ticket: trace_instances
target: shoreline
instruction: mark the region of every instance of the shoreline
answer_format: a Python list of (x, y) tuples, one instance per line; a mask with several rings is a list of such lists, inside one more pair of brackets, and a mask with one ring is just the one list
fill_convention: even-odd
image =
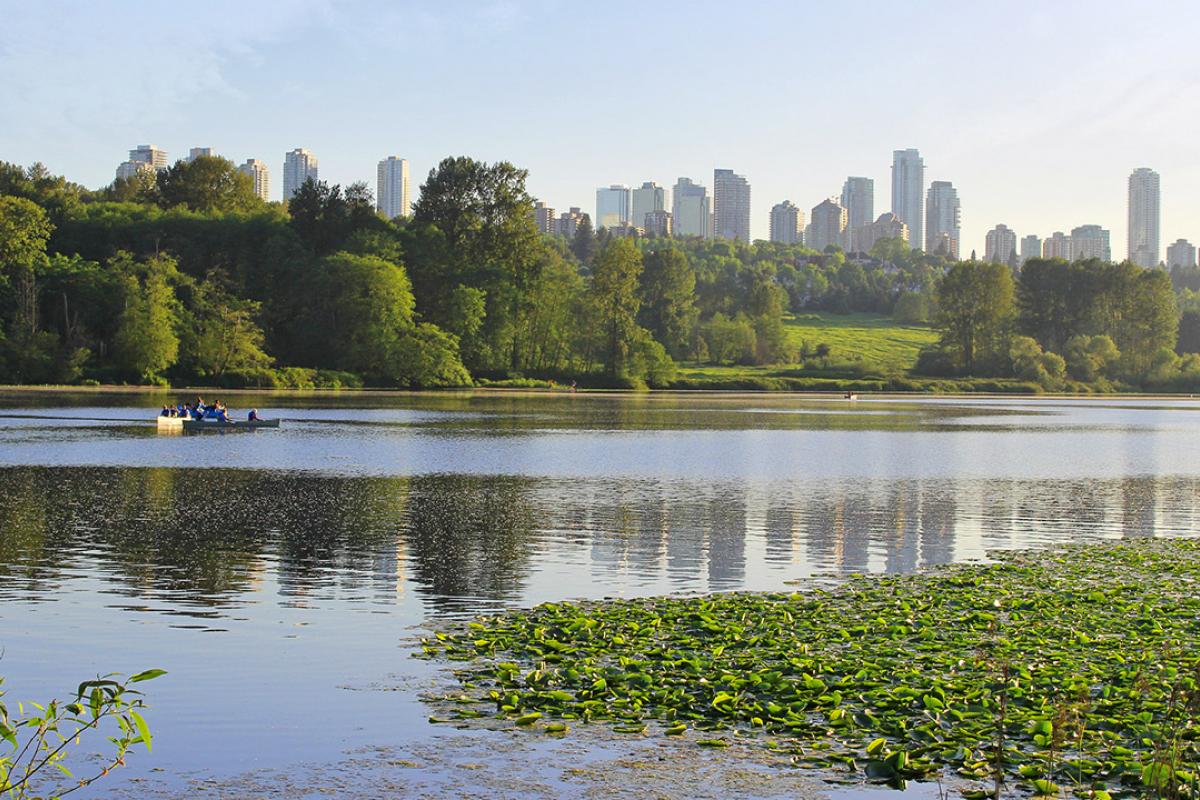
[(1198, 398), (1195, 393), (1147, 392), (1024, 392), (852, 391), (856, 397), (851, 401), (843, 390), (669, 389), (579, 389), (575, 391), (543, 387), (472, 386), (461, 389), (389, 389), (385, 387), (363, 387), (357, 389), (226, 389), (220, 386), (133, 386), (125, 384), (104, 384), (96, 386), (56, 385), (0, 385), (0, 396), (109, 395), (153, 395), (168, 397), (198, 393), (202, 395), (300, 397), (465, 397), (473, 396), (527, 397), (654, 398), (704, 397), (708, 398), (771, 397), (853, 402), (869, 399), (1018, 399), (1022, 401), (1075, 401), (1102, 402), (1114, 399), (1163, 399), (1167, 401), (1185, 401)]
[(0, 395), (106, 394), (139, 395), (219, 394), (234, 396), (258, 395), (335, 397), (339, 396), (386, 397), (447, 397), (477, 395), (516, 396), (659, 397), (782, 397), (847, 400), (845, 393), (851, 391), (858, 399), (977, 399), (1072, 400), (1151, 399), (1178, 400), (1199, 399), (1195, 393), (1129, 392), (1085, 393), (1017, 392), (980, 392), (822, 390), (683, 388), (649, 389), (603, 388), (577, 389), (559, 388), (483, 386), (435, 389), (404, 389), (380, 387), (291, 389), (287, 388), (227, 388), (216, 386), (192, 386), (165, 387), (149, 385), (104, 384), (100, 385), (0, 385)]

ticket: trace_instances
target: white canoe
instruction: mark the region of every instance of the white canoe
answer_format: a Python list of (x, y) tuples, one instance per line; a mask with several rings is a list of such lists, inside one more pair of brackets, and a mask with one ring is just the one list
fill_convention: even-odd
[(223, 421), (212, 419), (191, 419), (183, 417), (170, 417), (158, 416), (157, 421), (157, 427), (159, 431), (167, 432), (184, 431), (190, 432), (205, 431), (246, 430), (262, 428), (280, 428), (280, 419), (237, 420)]

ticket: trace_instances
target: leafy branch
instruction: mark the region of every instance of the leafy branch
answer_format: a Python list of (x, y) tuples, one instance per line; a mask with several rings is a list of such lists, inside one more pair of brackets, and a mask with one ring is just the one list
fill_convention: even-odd
[[(4, 701), (5, 692), (0, 688), (0, 764), (0, 795), (10, 800), (36, 800), (43, 797), (61, 798), (89, 785), (126, 763), (126, 756), (134, 745), (144, 745), (148, 753), (152, 748), (152, 734), (142, 712), (145, 708), (142, 693), (131, 686), (167, 674), (161, 669), (151, 669), (136, 674), (123, 681), (120, 675), (112, 674), (80, 683), (71, 702), (52, 700), (45, 704), (31, 703), (29, 712), (22, 703), (13, 716)], [(103, 758), (99, 769), (77, 778), (66, 764), (72, 744), (79, 745), (83, 735), (106, 728), (116, 729), (107, 738), (114, 749)], [(54, 779), (53, 770), (60, 774), (59, 784), (50, 792), (44, 794), (36, 790)]]

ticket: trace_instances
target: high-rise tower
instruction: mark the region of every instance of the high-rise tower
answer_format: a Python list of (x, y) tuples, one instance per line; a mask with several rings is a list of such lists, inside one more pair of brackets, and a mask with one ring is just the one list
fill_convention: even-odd
[(712, 234), (712, 219), (711, 200), (706, 187), (693, 183), (690, 178), (680, 177), (674, 187), (672, 195), (673, 204), (672, 209), (674, 236), (697, 236), (708, 239)]
[(804, 227), (804, 213), (789, 201), (783, 201), (772, 208), (770, 215), (770, 224), (769, 229), (770, 241), (785, 244), (799, 244), (803, 238), (801, 232)]
[(1128, 182), (1128, 259), (1148, 269), (1159, 265), (1160, 181), (1158, 173), (1148, 168), (1137, 168), (1131, 175)]
[(252, 180), (255, 194), (264, 201), (270, 201), (270, 181), (269, 170), (265, 162), (255, 159), (249, 159), (238, 167), (239, 172), (250, 176)]
[(910, 242), (917, 246), (924, 242), (924, 163), (917, 149), (895, 150), (892, 168), (892, 212), (908, 226)]
[(640, 188), (633, 189), (631, 193), (632, 223), (635, 227), (645, 228), (647, 224), (646, 217), (656, 211), (666, 211), (666, 198), (665, 189), (654, 182), (644, 182)]
[(315, 181), (319, 179), (318, 160), (313, 153), (303, 148), (297, 148), (285, 154), (285, 160), (283, 176), (283, 197), (285, 201), (290, 200), (307, 179), (311, 178)]
[(631, 220), (631, 204), (630, 190), (628, 186), (615, 184), (597, 189), (596, 196), (596, 213), (595, 224), (597, 228), (616, 228), (629, 224)]
[(750, 243), (750, 216), (751, 188), (744, 176), (736, 174), (730, 169), (714, 169), (714, 237)]
[(378, 163), (377, 172), (377, 208), (388, 219), (410, 216), (409, 165), (408, 160), (395, 156), (390, 156)]
[(852, 231), (863, 226), (871, 224), (874, 220), (874, 182), (871, 178), (850, 176), (845, 180), (841, 195), (841, 206), (846, 209), (848, 218), (848, 230)]
[(956, 190), (949, 181), (933, 181), (928, 190), (926, 200), (926, 234), (924, 246), (925, 252), (932, 254), (938, 253), (953, 261), (959, 259), (961, 231), (960, 203)]

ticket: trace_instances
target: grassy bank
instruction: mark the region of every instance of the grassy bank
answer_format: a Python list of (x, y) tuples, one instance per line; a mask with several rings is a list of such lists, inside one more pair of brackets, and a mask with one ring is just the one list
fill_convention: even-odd
[(857, 313), (842, 315), (827, 313), (806, 313), (788, 318), (786, 325), (790, 341), (798, 347), (806, 341), (811, 348), (821, 344), (829, 345), (832, 360), (841, 361), (858, 358), (879, 365), (884, 365), (896, 371), (906, 371), (915, 366), (919, 351), (937, 341), (938, 333), (928, 326), (902, 324), (889, 317), (875, 314)]
[(920, 350), (936, 341), (938, 334), (928, 327), (901, 324), (886, 316), (863, 313), (840, 315), (828, 313), (806, 313), (786, 318), (786, 329), (789, 342), (797, 351), (810, 354), (804, 363), (762, 366), (683, 364), (670, 388), (727, 390), (876, 392), (883, 391), (928, 392), (1035, 392), (1041, 390), (1036, 385), (1021, 381), (986, 379), (950, 380), (912, 377), (907, 374), (915, 366)]
[(723, 747), (741, 738), (792, 753), (797, 764), (884, 780), (954, 774), (965, 782), (967, 797), (985, 797), (1002, 785), (1041, 795), (1196, 797), (1200, 743), (1200, 541), (1146, 540), (1000, 555), (996, 564), (956, 566), (914, 576), (856, 577), (834, 589), (784, 594), (742, 594), (544, 605), (531, 610), (483, 618), (425, 640), (427, 655), (456, 662), (461, 690), (436, 701), (434, 722), (488, 718), (498, 723), (562, 736), (581, 723), (601, 722), (616, 736), (672, 736), (705, 747)]
[[(1036, 382), (1009, 378), (962, 377), (951, 378), (911, 375), (921, 349), (937, 341), (937, 332), (927, 326), (905, 325), (883, 315), (860, 313), (841, 315), (824, 312), (787, 317), (786, 330), (791, 345), (810, 354), (804, 363), (759, 366), (680, 363), (675, 378), (662, 388), (678, 390), (862, 393), (995, 394), (1042, 394), (1046, 390)], [(205, 387), (202, 391), (225, 392), (231, 389), (301, 391), (372, 389), (348, 373), (296, 369), (262, 370), (253, 376), (231, 376), (220, 385)], [(500, 374), (476, 377), (476, 388), (567, 391), (573, 382), (581, 390), (629, 390), (630, 381), (615, 380), (595, 373), (515, 376)], [(1094, 386), (1072, 382), (1061, 388), (1062, 393), (1092, 394), (1099, 390)], [(177, 392), (185, 387), (131, 387), (137, 390), (148, 388)], [(1118, 392), (1129, 387), (1105, 386), (1105, 390)], [(820, 349), (824, 356), (812, 355)]]
[(806, 370), (789, 367), (686, 367), (680, 370), (679, 377), (672, 381), (669, 388), (676, 390), (828, 392), (969, 394), (980, 393), (1003, 394), (1039, 394), (1045, 391), (1039, 384), (1014, 379), (992, 378), (926, 378), (865, 372), (861, 374), (831, 375), (822, 370)]

